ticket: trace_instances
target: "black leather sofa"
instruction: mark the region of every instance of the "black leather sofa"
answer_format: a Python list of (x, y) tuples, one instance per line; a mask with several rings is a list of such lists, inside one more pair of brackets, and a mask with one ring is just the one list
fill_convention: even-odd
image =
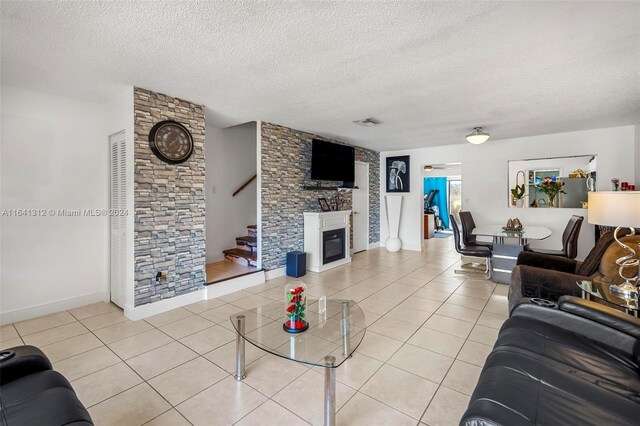
[(489, 425), (640, 425), (640, 320), (612, 308), (571, 296), (562, 296), (556, 306), (546, 307), (525, 300), (513, 310), (510, 318), (504, 323), (494, 348), (487, 360), (460, 425), (470, 426)]
[(67, 379), (59, 373), (53, 370), (51, 364), (45, 355), (38, 349), (32, 346), (19, 346), (2, 351), (9, 351), (14, 354), (10, 357), (0, 361), (0, 426), (33, 426), (94, 425), (87, 410), (79, 400)]

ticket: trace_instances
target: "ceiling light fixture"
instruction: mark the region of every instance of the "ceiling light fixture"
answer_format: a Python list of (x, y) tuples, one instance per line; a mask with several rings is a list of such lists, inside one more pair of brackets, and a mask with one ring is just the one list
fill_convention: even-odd
[(353, 121), (353, 123), (357, 124), (362, 126), (369, 127), (377, 125), (381, 123), (381, 121), (373, 117), (369, 117), (369, 118), (358, 120)]
[(486, 132), (483, 132), (483, 131), (482, 127), (475, 127), (473, 132), (470, 134), (466, 136), (466, 140), (472, 144), (477, 145), (481, 144), (485, 142), (490, 138), (490, 134)]

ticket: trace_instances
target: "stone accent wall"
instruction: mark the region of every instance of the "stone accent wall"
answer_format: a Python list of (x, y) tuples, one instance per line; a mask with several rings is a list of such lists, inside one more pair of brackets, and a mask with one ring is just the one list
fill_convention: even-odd
[[(134, 218), (135, 306), (141, 305), (184, 294), (203, 288), (205, 281), (205, 164), (204, 150), (205, 130), (204, 107), (187, 101), (142, 89), (134, 88)], [(153, 125), (165, 119), (172, 119), (181, 123), (191, 132), (194, 142), (194, 153), (187, 162), (177, 165), (166, 164), (155, 156), (149, 146), (148, 135)], [(167, 278), (156, 283), (155, 277), (157, 272), (167, 272)]]
[[(304, 246), (303, 233), (303, 211), (320, 211), (317, 199), (323, 197), (332, 202), (338, 196), (342, 198), (342, 210), (351, 209), (351, 193), (340, 193), (333, 191), (303, 190), (305, 184), (315, 184), (308, 177), (311, 166), (311, 147), (312, 139), (317, 138), (341, 144), (346, 143), (270, 123), (263, 122), (261, 129), (261, 163), (262, 265), (263, 269), (274, 269), (286, 265), (286, 253), (295, 250), (303, 251)], [(369, 242), (374, 243), (380, 240), (380, 184), (379, 169), (380, 153), (355, 146), (356, 161), (369, 162), (369, 183), (370, 221)], [(333, 182), (337, 186), (342, 182)]]

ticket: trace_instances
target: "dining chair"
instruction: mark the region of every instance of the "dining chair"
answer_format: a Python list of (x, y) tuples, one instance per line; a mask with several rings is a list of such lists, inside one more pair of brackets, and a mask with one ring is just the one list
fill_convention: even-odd
[(454, 238), (455, 250), (460, 254), (464, 256), (484, 258), (486, 260), (485, 265), (485, 270), (483, 271), (477, 268), (469, 267), (462, 270), (454, 270), (454, 273), (459, 274), (473, 274), (484, 273), (487, 278), (491, 278), (491, 259), (492, 253), (491, 249), (485, 246), (462, 244), (461, 240), (460, 229), (453, 214), (450, 214), (450, 220)]
[(459, 214), (461, 224), (462, 232), (462, 242), (466, 245), (472, 245), (488, 247), (490, 250), (494, 246), (489, 242), (485, 242), (477, 241), (477, 236), (472, 233), (476, 227), (475, 222), (472, 215), (470, 211), (460, 211)]
[(578, 240), (582, 224), (584, 220), (584, 216), (573, 215), (568, 222), (564, 230), (562, 237), (562, 243), (563, 245), (561, 250), (535, 249), (529, 249), (529, 251), (536, 253), (565, 257), (569, 259), (574, 259), (577, 257), (578, 245)]

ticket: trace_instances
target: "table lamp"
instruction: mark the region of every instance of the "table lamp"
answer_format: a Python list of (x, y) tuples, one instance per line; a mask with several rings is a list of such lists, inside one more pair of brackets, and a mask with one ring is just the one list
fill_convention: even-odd
[(598, 225), (616, 226), (614, 237), (618, 245), (630, 253), (616, 260), (616, 263), (619, 267), (619, 275), (625, 280), (623, 284), (611, 286), (611, 291), (625, 297), (638, 297), (638, 273), (633, 277), (626, 277), (623, 272), (627, 268), (639, 266), (640, 260), (635, 257), (636, 251), (620, 241), (617, 236), (620, 229), (627, 227), (631, 229), (630, 236), (635, 234), (635, 227), (640, 227), (640, 191), (604, 191), (600, 192), (588, 192), (588, 223)]

